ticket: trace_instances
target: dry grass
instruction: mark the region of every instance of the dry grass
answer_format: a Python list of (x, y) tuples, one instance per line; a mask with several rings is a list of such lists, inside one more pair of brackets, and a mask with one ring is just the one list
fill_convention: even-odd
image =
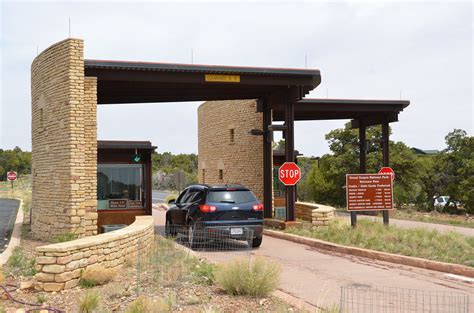
[(141, 296), (129, 304), (125, 310), (125, 313), (159, 313), (172, 312), (173, 307), (175, 302), (175, 298), (171, 293), (167, 297), (153, 300)]
[(267, 260), (262, 258), (257, 258), (252, 261), (245, 259), (237, 259), (228, 263), (223, 264), (218, 267), (216, 273), (216, 281), (219, 287), (226, 291), (228, 294), (235, 295), (246, 295), (254, 297), (260, 297), (268, 295), (271, 292), (275, 290), (279, 282), (281, 268), (276, 262)]
[(80, 284), (83, 288), (90, 288), (99, 285), (103, 285), (113, 280), (113, 279), (117, 274), (119, 270), (115, 269), (105, 268), (101, 266), (95, 266), (97, 267), (89, 268), (83, 272), (81, 277)]
[(85, 294), (80, 300), (79, 311), (79, 313), (91, 313), (99, 307), (100, 300), (100, 296), (98, 291), (88, 290)]

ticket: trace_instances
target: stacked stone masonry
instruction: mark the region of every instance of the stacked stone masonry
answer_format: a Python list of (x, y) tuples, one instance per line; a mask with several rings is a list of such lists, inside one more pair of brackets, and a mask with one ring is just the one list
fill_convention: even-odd
[(133, 260), (139, 254), (147, 250), (153, 241), (154, 231), (154, 224), (152, 216), (137, 216), (135, 222), (129, 226), (123, 229), (90, 237), (83, 238), (67, 242), (42, 246), (36, 248), (37, 253), (36, 262), (35, 289), (45, 291), (58, 291), (72, 288), (78, 285), (82, 274), (86, 269), (95, 267), (110, 268), (115, 268), (122, 265), (128, 259)]
[(301, 219), (310, 222), (314, 226), (328, 226), (330, 221), (334, 219), (334, 213), (335, 209), (332, 207), (318, 204), (303, 202), (295, 202), (295, 215), (297, 219)]
[(32, 230), (35, 237), (45, 240), (50, 240), (61, 234), (74, 233), (81, 237), (97, 234), (96, 192), (97, 150), (96, 117), (96, 103), (97, 83), (95, 78), (84, 76), (83, 41), (78, 39), (67, 39), (48, 48), (34, 59), (31, 69), (32, 108), (32, 165), (33, 173)]
[(263, 202), (263, 136), (254, 136), (248, 133), (253, 129), (262, 129), (263, 121), (263, 113), (256, 113), (256, 100), (234, 100), (232, 101), (214, 101), (206, 102), (198, 108), (198, 179), (200, 183), (212, 184), (239, 183), (244, 185), (252, 190), (259, 200)]

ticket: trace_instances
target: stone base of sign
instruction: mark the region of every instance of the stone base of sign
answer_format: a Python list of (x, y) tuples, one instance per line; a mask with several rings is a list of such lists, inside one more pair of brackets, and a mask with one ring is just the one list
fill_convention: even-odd
[(82, 273), (88, 268), (100, 266), (104, 268), (115, 268), (122, 265), (128, 258), (134, 258), (141, 252), (146, 250), (152, 242), (154, 234), (154, 221), (152, 216), (137, 216), (135, 222), (127, 227), (119, 230), (94, 236), (91, 236), (67, 242), (42, 246), (36, 248), (37, 255), (36, 262), (35, 289), (45, 291), (58, 291), (72, 288), (78, 285)]
[(300, 228), (302, 227), (302, 223), (297, 221), (285, 221), (277, 219), (265, 219), (264, 222), (265, 226), (269, 226), (270, 227), (279, 229), (284, 230), (290, 228)]
[(335, 208), (328, 206), (319, 204), (304, 202), (295, 202), (295, 214), (296, 218), (309, 222), (314, 226), (328, 226), (330, 221), (334, 219)]
[(454, 274), (474, 278), (474, 268), (461, 265), (435, 261), (419, 258), (400, 255), (355, 247), (345, 246), (321, 240), (285, 233), (279, 231), (264, 229), (264, 235), (307, 245), (315, 248), (322, 249), (338, 253), (351, 255), (393, 263), (426, 269), (436, 271)]

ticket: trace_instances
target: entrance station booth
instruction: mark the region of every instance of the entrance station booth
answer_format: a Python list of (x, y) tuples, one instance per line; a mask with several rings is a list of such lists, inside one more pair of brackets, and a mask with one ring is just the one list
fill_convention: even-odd
[(97, 193), (98, 231), (102, 233), (118, 229), (135, 222), (135, 216), (144, 215), (151, 215), (152, 195), (152, 169), (151, 154), (157, 148), (148, 141), (98, 141), (97, 180)]

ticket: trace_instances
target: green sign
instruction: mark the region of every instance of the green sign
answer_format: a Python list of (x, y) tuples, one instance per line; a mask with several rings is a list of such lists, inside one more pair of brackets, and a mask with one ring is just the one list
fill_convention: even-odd
[(142, 156), (138, 154), (134, 154), (132, 157), (132, 161), (135, 163), (137, 163), (141, 162), (142, 158)]

